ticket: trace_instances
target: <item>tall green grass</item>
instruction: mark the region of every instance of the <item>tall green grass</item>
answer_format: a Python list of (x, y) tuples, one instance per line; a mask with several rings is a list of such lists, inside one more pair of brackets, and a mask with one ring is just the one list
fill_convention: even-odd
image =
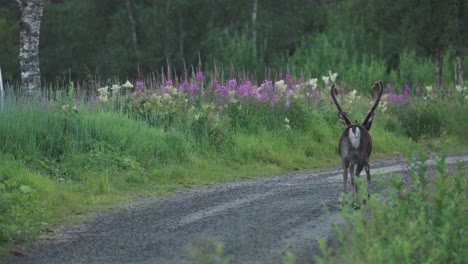
[(394, 175), (390, 180), (380, 181), (384, 188), (374, 199), (370, 199), (365, 207), (358, 211), (345, 207), (343, 211), (344, 224), (337, 226), (340, 246), (336, 252), (326, 246), (325, 240), (321, 240), (322, 256), (316, 257), (317, 263), (464, 263), (468, 257), (466, 249), (468, 245), (466, 209), (468, 205), (466, 171), (461, 163), (455, 175), (450, 175), (445, 168), (444, 159), (440, 159), (437, 163), (436, 176), (428, 179), (427, 169), (423, 164), (425, 160), (420, 163), (410, 163), (409, 184), (405, 184), (400, 175)]

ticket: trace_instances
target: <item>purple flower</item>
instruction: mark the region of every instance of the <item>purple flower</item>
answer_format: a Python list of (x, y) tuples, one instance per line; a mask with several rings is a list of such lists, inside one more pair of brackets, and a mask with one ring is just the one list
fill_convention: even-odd
[(237, 80), (233, 78), (231, 79), (229, 79), (229, 87), (232, 89), (236, 87), (237, 85)]
[(254, 87), (256, 88), (253, 88), (250, 92), (251, 96), (257, 98), (259, 97), (259, 93), (258, 88)]
[(316, 104), (320, 104), (320, 98), (318, 95), (315, 100)]
[(198, 85), (196, 84), (191, 84), (190, 87), (190, 89), (193, 94), (197, 94), (199, 89)]
[(345, 94), (345, 90), (344, 86), (341, 86), (339, 91), (341, 95), (342, 94)]
[(202, 82), (204, 78), (202, 71), (198, 71), (196, 75), (196, 79), (200, 82)]
[(391, 83), (387, 83), (386, 87), (388, 92), (391, 92), (392, 91), (392, 87)]
[(286, 100), (285, 104), (285, 108), (289, 108), (290, 106), (290, 101), (288, 100)]
[(227, 86), (223, 85), (219, 85), (215, 91), (215, 93), (222, 97), (227, 95), (229, 94), (229, 90)]
[(279, 99), (278, 95), (275, 94), (272, 99), (272, 104), (275, 105), (278, 103)]
[(271, 89), (273, 87), (272, 82), (271, 80), (264, 80), (264, 83), (263, 81), (262, 85), (264, 88), (265, 89)]
[(417, 84), (415, 88), (416, 94), (417, 95), (421, 94), (420, 93), (420, 89), (418, 85)]
[(248, 81), (244, 84), (240, 85), (238, 90), (238, 94), (244, 97), (248, 97), (249, 88), (250, 86), (250, 82)]
[(285, 81), (286, 83), (290, 83), (291, 81), (291, 77), (290, 73), (287, 73), (285, 77)]
[(136, 90), (144, 90), (145, 88), (145, 86), (143, 82), (144, 81), (138, 80), (136, 82)]
[(407, 82), (404, 87), (404, 94), (405, 96), (409, 95), (410, 89), (409, 85)]
[(388, 93), (390, 100), (391, 103), (394, 104), (398, 102), (398, 98), (396, 94), (392, 92), (391, 92), (389, 93)]
[(264, 90), (262, 90), (260, 94), (260, 99), (261, 101), (265, 100), (268, 96), (268, 92)]
[(179, 87), (180, 91), (184, 91), (187, 90), (188, 86), (189, 88), (189, 84), (185, 81), (179, 85), (181, 86)]

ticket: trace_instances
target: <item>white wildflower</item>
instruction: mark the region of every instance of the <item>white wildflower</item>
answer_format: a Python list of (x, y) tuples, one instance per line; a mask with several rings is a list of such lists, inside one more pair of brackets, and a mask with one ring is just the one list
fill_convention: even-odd
[(461, 93), (463, 89), (462, 88), (460, 85), (456, 85), (455, 87), (456, 91)]
[(100, 93), (99, 98), (101, 102), (107, 102), (108, 100), (108, 93), (109, 95), (108, 87), (106, 86), (104, 87), (102, 87), (98, 89), (99, 95)]
[(133, 88), (134, 87), (127, 79), (126, 83), (123, 84), (122, 87), (127, 88)]
[(279, 91), (277, 92), (282, 93), (286, 90), (287, 87), (284, 80), (279, 80), (281, 81), (277, 81), (275, 84), (275, 88)]
[(177, 95), (178, 90), (173, 86), (170, 86), (167, 88), (168, 94), (173, 95), (171, 96)]
[(284, 123), (288, 123), (288, 125), (290, 120), (286, 117), (284, 121), (286, 122)]
[(112, 85), (111, 89), (113, 92), (113, 94), (118, 94), (121, 88), (121, 86), (115, 85), (116, 84)]
[(313, 91), (314, 89), (314, 92), (317, 87), (317, 83), (318, 79), (316, 78), (312, 78), (314, 79), (310, 79), (308, 82), (308, 85), (310, 85), (312, 89)]
[(289, 130), (291, 129), (290, 125), (286, 124), (285, 127), (288, 131)]
[(162, 97), (162, 100), (166, 102), (170, 102), (172, 98), (171, 95), (166, 93), (166, 95), (165, 93)]
[(322, 80), (324, 81), (325, 85), (329, 85), (330, 81), (330, 77), (328, 76), (322, 76)]
[(357, 92), (358, 91), (355, 90), (351, 91), (348, 95), (350, 100), (352, 101), (356, 99), (356, 96)]
[(428, 85), (430, 86), (426, 86), (425, 88), (428, 93), (431, 93), (433, 88), (432, 89), (432, 85)]
[(331, 71), (327, 72), (329, 73), (329, 77), (331, 82), (334, 83), (336, 79), (338, 74), (336, 73), (332, 73)]

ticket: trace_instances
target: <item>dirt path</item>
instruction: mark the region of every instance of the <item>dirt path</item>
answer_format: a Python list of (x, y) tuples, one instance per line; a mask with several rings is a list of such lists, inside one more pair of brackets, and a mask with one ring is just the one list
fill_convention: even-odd
[[(313, 263), (312, 255), (320, 253), (315, 238), (322, 237), (330, 239), (332, 222), (339, 220), (339, 198), (342, 187), (341, 168), (335, 168), (302, 172), (296, 172), (274, 176), (206, 186), (176, 192), (167, 197), (141, 200), (135, 205), (110, 214), (104, 214), (82, 225), (71, 227), (48, 235), (47, 239), (41, 239), (25, 256), (0, 258), (1, 263), (191, 263), (196, 255), (207, 255), (215, 252), (215, 245), (222, 245), (224, 252), (222, 256), (233, 256), (233, 263), (282, 263), (282, 257), (287, 250), (299, 257), (297, 263)], [(405, 163), (400, 160), (387, 160), (371, 163), (373, 177), (384, 177), (390, 174), (405, 171)], [(468, 162), (468, 155), (447, 158), (447, 163), (452, 164), (458, 161)], [(328, 207), (329, 213), (324, 213), (324, 204)]]

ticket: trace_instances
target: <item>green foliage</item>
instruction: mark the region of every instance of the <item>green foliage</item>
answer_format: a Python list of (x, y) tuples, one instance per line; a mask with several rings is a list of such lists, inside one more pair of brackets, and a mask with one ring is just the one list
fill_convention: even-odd
[(216, 263), (223, 264), (227, 264), (231, 263), (234, 259), (234, 257), (230, 255), (226, 255), (223, 245), (215, 239), (211, 238), (209, 239), (200, 239), (195, 245), (185, 246), (184, 251), (189, 255), (189, 259), (180, 263), (184, 263), (207, 264)]
[(329, 34), (323, 33), (314, 36), (306, 37), (302, 40), (296, 49), (295, 53), (286, 60), (291, 71), (295, 73), (302, 72), (310, 74), (315, 78), (321, 73), (326, 72), (332, 69), (341, 74), (341, 78), (348, 81), (347, 85), (354, 89), (361, 91), (367, 92), (369, 86), (379, 79), (385, 80), (386, 65), (385, 61), (371, 54), (366, 54), (358, 55), (353, 52), (353, 49), (347, 47), (348, 41), (345, 34)]
[(404, 134), (415, 140), (419, 140), (422, 136), (437, 137), (441, 136), (444, 131), (443, 128), (447, 126), (443, 115), (443, 111), (440, 111), (440, 108), (443, 104), (434, 100), (428, 101), (419, 101), (419, 100), (397, 112), (396, 110), (395, 113), (401, 125), (401, 128)]
[(421, 162), (410, 162), (409, 183), (404, 182), (401, 176), (394, 175), (390, 180), (386, 179), (381, 181), (384, 191), (368, 201), (367, 205), (356, 211), (344, 206), (343, 215), (345, 223), (339, 226), (338, 233), (341, 246), (334, 256), (327, 246), (322, 246), (323, 255), (317, 258), (318, 263), (463, 263), (468, 257), (465, 250), (468, 245), (466, 212), (467, 202), (466, 190), (467, 186), (466, 172), (461, 165), (455, 175), (450, 175), (445, 168), (443, 158), (437, 161), (435, 177), (428, 177), (429, 172), (424, 164), (426, 158), (422, 157)]
[(266, 42), (264, 42), (260, 45), (255, 44), (251, 37), (251, 32), (247, 29), (231, 32), (227, 30), (220, 32), (212, 32), (207, 39), (203, 42), (203, 46), (209, 51), (206, 60), (208, 62), (217, 62), (226, 65), (236, 66), (237, 67), (241, 66), (258, 76), (262, 75), (265, 68), (264, 64), (257, 62), (265, 60), (265, 56)]
[(0, 245), (7, 241), (20, 241), (34, 237), (43, 229), (48, 226), (48, 213), (45, 205), (38, 197), (37, 191), (33, 187), (19, 177), (18, 174), (25, 174), (24, 168), (10, 157), (5, 155), (1, 155), (0, 164), (2, 168), (0, 172)]

